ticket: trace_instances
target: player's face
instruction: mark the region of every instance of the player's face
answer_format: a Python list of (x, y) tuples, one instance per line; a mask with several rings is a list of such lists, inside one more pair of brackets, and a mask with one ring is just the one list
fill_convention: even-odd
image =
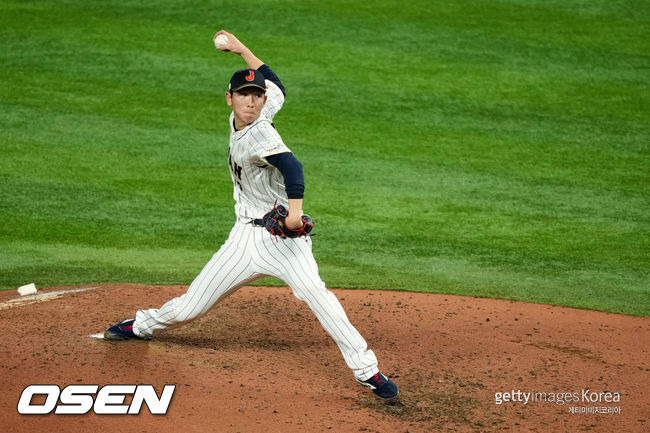
[(262, 109), (267, 99), (266, 95), (262, 90), (252, 87), (248, 87), (232, 93), (226, 93), (226, 98), (227, 104), (233, 108), (236, 129), (242, 129), (256, 120), (260, 115)]

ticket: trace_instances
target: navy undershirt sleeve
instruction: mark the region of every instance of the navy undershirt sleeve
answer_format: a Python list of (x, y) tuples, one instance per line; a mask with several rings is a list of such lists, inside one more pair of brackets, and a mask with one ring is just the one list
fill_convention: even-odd
[(304, 196), (305, 185), (302, 165), (290, 151), (265, 157), (267, 161), (278, 169), (283, 174), (288, 199), (302, 199)]
[(264, 64), (258, 68), (258, 72), (259, 70), (265, 78), (277, 85), (286, 97), (286, 92), (284, 87), (279, 78), (271, 69), (268, 65)]

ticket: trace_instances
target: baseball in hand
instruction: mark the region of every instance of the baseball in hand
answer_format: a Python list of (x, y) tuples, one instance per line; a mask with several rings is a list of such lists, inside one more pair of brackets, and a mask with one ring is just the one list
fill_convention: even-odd
[(218, 48), (228, 43), (228, 39), (226, 35), (222, 34), (217, 36), (214, 38), (214, 44), (216, 48)]

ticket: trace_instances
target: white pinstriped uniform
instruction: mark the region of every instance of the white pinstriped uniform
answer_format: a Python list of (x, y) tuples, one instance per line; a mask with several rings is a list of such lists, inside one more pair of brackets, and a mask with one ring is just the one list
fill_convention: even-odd
[(169, 301), (158, 309), (141, 310), (137, 312), (133, 330), (138, 337), (149, 337), (156, 331), (184, 324), (201, 316), (220, 301), (244, 285), (265, 276), (280, 278), (290, 286), (296, 298), (307, 303), (323, 327), (337, 344), (347, 364), (358, 380), (366, 380), (378, 372), (376, 355), (367, 348), (366, 342), (350, 322), (336, 296), (328, 290), (319, 276), (317, 265), (312, 253), (311, 237), (291, 239), (276, 238), (263, 228), (250, 224), (251, 219), (260, 218), (273, 207), (275, 202), (287, 206), (288, 202), (282, 175), (276, 168), (266, 162), (265, 157), (289, 151), (271, 122), (284, 103), (284, 95), (275, 84), (267, 80), (267, 101), (258, 119), (242, 130), (234, 131), (232, 113), (230, 117), (231, 133), (229, 153), (229, 164), (234, 186), (235, 209), (237, 220), (227, 240), (194, 280), (185, 294)]

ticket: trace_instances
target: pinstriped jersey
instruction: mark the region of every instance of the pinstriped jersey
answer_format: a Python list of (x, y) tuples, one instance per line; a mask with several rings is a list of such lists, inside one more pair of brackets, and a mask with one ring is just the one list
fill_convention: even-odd
[(265, 158), (272, 155), (290, 151), (273, 125), (272, 120), (275, 115), (281, 108), (284, 101), (284, 96), (280, 88), (270, 81), (266, 80), (267, 92), (267, 100), (258, 118), (244, 129), (237, 131), (234, 127), (234, 112), (230, 115), (229, 119), (231, 131), (229, 147), (229, 164), (231, 177), (233, 181), (233, 197), (235, 201), (235, 212), (238, 220), (248, 220), (261, 217), (272, 209), (276, 201), (278, 205), (289, 206), (283, 176), (277, 168), (267, 162)]

